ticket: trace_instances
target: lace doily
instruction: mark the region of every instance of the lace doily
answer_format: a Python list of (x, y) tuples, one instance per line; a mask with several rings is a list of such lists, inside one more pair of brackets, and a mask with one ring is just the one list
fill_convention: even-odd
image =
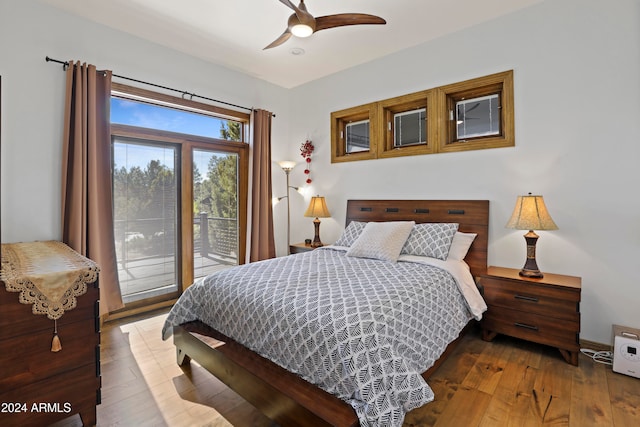
[(49, 319), (56, 320), (62, 316), (65, 310), (70, 310), (76, 307), (77, 302), (75, 298), (87, 292), (87, 284), (94, 283), (98, 279), (99, 267), (94, 262), (80, 255), (63, 243), (55, 241), (2, 244), (2, 250), (0, 278), (5, 284), (7, 291), (14, 292), (19, 292), (19, 302), (23, 304), (32, 304), (32, 313), (37, 314), (46, 314)]

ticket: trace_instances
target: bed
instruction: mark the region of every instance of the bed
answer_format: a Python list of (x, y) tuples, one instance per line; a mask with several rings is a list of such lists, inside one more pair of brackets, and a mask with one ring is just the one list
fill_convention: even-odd
[[(400, 426), (406, 412), (433, 399), (433, 394), (424, 380), (441, 364), (469, 324), (479, 319), (486, 307), (472, 281), (487, 268), (488, 216), (489, 202), (461, 200), (350, 200), (347, 204), (347, 228), (336, 244), (309, 252), (241, 266), (215, 274), (192, 285), (172, 308), (163, 329), (164, 340), (173, 334), (178, 364), (184, 365), (192, 358), (281, 426), (312, 425), (350, 426), (365, 425)], [(476, 233), (463, 262), (451, 262), (436, 247), (449, 247), (451, 240), (426, 248), (428, 258), (406, 250), (418, 227), (406, 226), (409, 220), (431, 233), (437, 228), (453, 238), (453, 233)], [(401, 241), (403, 253), (398, 260), (369, 255), (364, 236), (376, 238), (383, 230), (391, 230), (402, 237), (385, 240), (391, 247), (396, 240)]]

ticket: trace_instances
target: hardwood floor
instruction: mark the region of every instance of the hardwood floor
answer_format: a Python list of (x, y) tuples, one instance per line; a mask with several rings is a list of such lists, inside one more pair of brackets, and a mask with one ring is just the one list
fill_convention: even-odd
[[(472, 330), (449, 358), (429, 380), (436, 397), (435, 401), (408, 413), (403, 426), (544, 426), (548, 425), (577, 427), (590, 426), (606, 426), (627, 427), (640, 425), (640, 380), (612, 372), (611, 367), (595, 362), (581, 354), (579, 367), (566, 364), (556, 349), (499, 336), (491, 344), (481, 340), (479, 330)], [(102, 404), (98, 406), (98, 426), (237, 426), (248, 427), (275, 426), (269, 420), (193, 361), (185, 371), (176, 365), (173, 341), (161, 341), (160, 332), (166, 313), (106, 323), (102, 331)], [(79, 416), (59, 423), (55, 427), (80, 426)]]

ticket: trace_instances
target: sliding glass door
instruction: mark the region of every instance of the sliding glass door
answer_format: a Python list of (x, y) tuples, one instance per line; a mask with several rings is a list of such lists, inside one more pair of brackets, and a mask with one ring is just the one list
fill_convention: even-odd
[(156, 304), (175, 298), (197, 278), (231, 266), (244, 263), (248, 182), (248, 145), (246, 141), (249, 115), (113, 83), (111, 109), (111, 128), (113, 160), (114, 228), (120, 286), (126, 309)]
[(238, 164), (239, 156), (234, 153), (196, 148), (192, 150), (193, 162), (193, 179), (194, 225), (193, 241), (194, 253), (194, 278), (198, 278), (222, 269), (238, 264), (239, 247), (238, 194)]
[(174, 145), (162, 142), (116, 137), (113, 141), (113, 155), (114, 221), (116, 252), (118, 263), (118, 273), (123, 300), (127, 303), (178, 292), (178, 261), (176, 256), (179, 252), (177, 245), (179, 241), (178, 231), (179, 171), (179, 149)]

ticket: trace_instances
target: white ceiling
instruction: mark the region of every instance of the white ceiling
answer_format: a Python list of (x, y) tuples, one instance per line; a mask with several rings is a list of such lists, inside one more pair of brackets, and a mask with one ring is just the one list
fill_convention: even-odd
[[(292, 11), (278, 0), (41, 0), (53, 6), (88, 19), (225, 67), (242, 72), (286, 88), (291, 88), (327, 75), (477, 24), (531, 5), (544, 0), (306, 0), (307, 9), (314, 17), (338, 13), (366, 13), (382, 17), (387, 21), (387, 25), (362, 25), (323, 30), (306, 39), (292, 38), (281, 46), (267, 50), (262, 50), (285, 30), (287, 20)], [(305, 54), (297, 55), (290, 53), (294, 47), (304, 49)]]

